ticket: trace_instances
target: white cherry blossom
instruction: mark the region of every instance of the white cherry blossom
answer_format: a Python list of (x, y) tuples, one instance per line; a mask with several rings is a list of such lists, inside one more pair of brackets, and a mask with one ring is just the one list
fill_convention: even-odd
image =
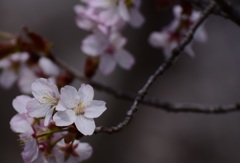
[(52, 119), (52, 115), (55, 108), (61, 110), (62, 105), (58, 102), (60, 97), (58, 89), (56, 85), (49, 79), (39, 78), (32, 84), (32, 93), (34, 97), (27, 105), (28, 114), (32, 117), (38, 118), (45, 117), (44, 125), (47, 126), (51, 120)]
[(83, 134), (86, 135), (92, 135), (95, 129), (95, 123), (93, 119), (98, 117), (106, 110), (105, 101), (93, 100), (94, 95), (94, 91), (92, 87), (89, 85), (82, 84), (79, 90), (77, 91), (74, 87), (70, 86), (66, 86), (61, 89), (61, 101), (66, 108), (65, 111), (59, 111), (53, 116), (53, 120), (54, 120), (57, 126), (68, 126), (74, 123), (79, 131)]
[(131, 53), (130, 54), (127, 50), (123, 49), (123, 47), (126, 43), (127, 40), (117, 32), (111, 32), (109, 36), (107, 36), (103, 34), (99, 31), (85, 38), (82, 44), (82, 51), (88, 55), (93, 56), (100, 56), (100, 63), (99, 67), (102, 73), (106, 75), (110, 74), (115, 68), (117, 64), (123, 68), (127, 70), (131, 69), (135, 61)]
[(88, 1), (84, 0), (84, 2), (88, 4), (90, 7), (88, 8), (94, 8), (101, 9), (101, 12), (98, 13), (98, 19), (102, 22), (104, 22), (106, 26), (115, 26), (119, 24), (122, 24), (118, 22), (124, 21), (128, 23), (134, 27), (139, 27), (144, 23), (144, 19), (142, 15), (139, 11), (140, 3), (142, 1), (138, 0), (133, 0), (129, 1), (121, 0), (110, 0), (112, 1), (104, 0), (90, 0)]
[(2, 69), (2, 71), (0, 75), (0, 84), (2, 87), (7, 89), (11, 87), (17, 80), (19, 76), (18, 73), (20, 68), (21, 71), (22, 64), (23, 64), (27, 61), (29, 57), (28, 53), (22, 52), (24, 53), (17, 53), (13, 54), (8, 57), (1, 60), (0, 61), (0, 69)]

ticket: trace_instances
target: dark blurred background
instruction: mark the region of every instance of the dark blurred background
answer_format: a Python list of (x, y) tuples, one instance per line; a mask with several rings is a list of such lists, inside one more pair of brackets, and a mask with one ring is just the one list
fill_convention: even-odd
[[(130, 125), (121, 132), (113, 135), (104, 134), (94, 135), (83, 140), (89, 142), (94, 148), (93, 156), (85, 163), (101, 162), (110, 163), (130, 163), (134, 162), (145, 163), (240, 163), (240, 113), (234, 113), (222, 115), (206, 115), (187, 113), (174, 114), (141, 105)], [(209, 39), (206, 44), (194, 44), (195, 58), (191, 58), (184, 54), (174, 66), (154, 84), (147, 95), (156, 97), (162, 101), (202, 103), (207, 104), (228, 104), (239, 102), (240, 98), (240, 43), (240, 28), (228, 21), (213, 15), (207, 22), (206, 26)], [(88, 34), (77, 28), (74, 21), (75, 17), (73, 6), (79, 2), (75, 0), (62, 1), (56, 0), (23, 0), (19, 1), (13, 0), (0, 0), (0, 30), (19, 34), (21, 27), (26, 26), (48, 38), (54, 45), (54, 53), (70, 65), (82, 72), (85, 55), (80, 52), (80, 41)], [(156, 12), (153, 1), (144, 1), (142, 10), (146, 18), (146, 24), (140, 29), (136, 30), (129, 27), (123, 32), (129, 39), (127, 49), (133, 53), (136, 59), (136, 64), (130, 72), (117, 68), (114, 73), (109, 76), (104, 76), (99, 73), (95, 76), (94, 80), (118, 89), (135, 92), (143, 85), (147, 78), (158, 66), (163, 60), (161, 51), (148, 46), (147, 39), (151, 31), (160, 29), (171, 21), (171, 10), (165, 9), (160, 12)], [(17, 141), (17, 135), (10, 130), (9, 123), (12, 116), (17, 113), (13, 110), (11, 103), (13, 98), (21, 93), (15, 87), (9, 90), (0, 89), (0, 102), (1, 112), (0, 117), (1, 121), (0, 126), (0, 163), (18, 163), (23, 162), (20, 154), (21, 150)], [(109, 126), (117, 124), (124, 116), (131, 103), (110, 96), (97, 90), (95, 98), (107, 101), (108, 110), (97, 120), (97, 124)], [(78, 87), (81, 83), (75, 80), (74, 85)]]

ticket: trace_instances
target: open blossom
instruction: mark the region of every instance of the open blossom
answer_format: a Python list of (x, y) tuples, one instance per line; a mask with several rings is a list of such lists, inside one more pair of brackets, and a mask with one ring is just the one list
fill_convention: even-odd
[(79, 90), (77, 91), (74, 87), (68, 86), (63, 87), (61, 90), (61, 101), (66, 108), (64, 111), (59, 111), (53, 116), (53, 120), (54, 120), (57, 126), (68, 126), (74, 123), (79, 131), (83, 134), (86, 135), (92, 135), (95, 129), (95, 123), (93, 119), (98, 117), (106, 110), (105, 101), (93, 100), (94, 95), (94, 91), (92, 87), (89, 85), (82, 84)]
[(45, 76), (55, 78), (56, 76), (60, 74), (60, 70), (53, 62), (48, 59), (44, 57), (42, 57), (35, 63), (30, 63), (30, 64), (27, 62), (31, 62), (31, 57), (28, 53), (24, 52), (20, 53), (15, 53), (1, 60), (0, 61), (0, 68), (2, 71), (0, 74), (0, 85), (4, 88), (9, 89), (16, 81), (21, 92), (28, 94), (32, 93), (31, 92), (31, 84), (39, 77)]
[(56, 85), (49, 79), (39, 78), (32, 84), (32, 93), (34, 97), (27, 105), (28, 114), (32, 117), (38, 118), (45, 117), (44, 125), (47, 126), (51, 120), (52, 118), (53, 112), (55, 108), (61, 110), (61, 103), (58, 102), (60, 97), (58, 89)]
[[(74, 7), (75, 13), (77, 14), (76, 21), (77, 26), (82, 29), (90, 31), (99, 30), (103, 32), (103, 33), (107, 33), (110, 29), (109, 26), (106, 25), (105, 22), (101, 21), (99, 18), (99, 14), (101, 11), (101, 9), (88, 7), (81, 5), (77, 5), (75, 6)], [(111, 27), (111, 30), (116, 30), (121, 29), (124, 23), (123, 22), (119, 22), (119, 24), (115, 24), (117, 25)]]
[(5, 88), (9, 88), (16, 82), (19, 77), (19, 76), (18, 72), (21, 71), (22, 65), (27, 61), (29, 57), (28, 53), (16, 53), (9, 56), (10, 57), (5, 58), (0, 61), (0, 69), (2, 69), (2, 71), (0, 75), (0, 85)]
[(126, 39), (119, 34), (121, 33), (111, 32), (109, 36), (104, 35), (100, 32), (96, 32), (86, 38), (85, 38), (82, 44), (82, 51), (88, 55), (96, 57), (97, 56), (101, 57), (100, 58), (100, 63), (99, 67), (102, 73), (107, 75), (111, 73), (115, 68), (117, 64), (121, 66), (123, 68), (128, 70), (132, 67), (134, 63), (134, 59), (133, 57), (127, 50), (123, 49), (123, 47), (126, 43)]
[[(160, 32), (154, 32), (150, 35), (149, 40), (149, 42), (152, 46), (157, 47), (163, 48), (164, 53), (166, 58), (170, 58), (172, 50), (178, 46), (182, 40), (186, 35), (188, 31), (191, 27), (194, 24), (199, 20), (200, 16), (200, 12), (194, 11), (192, 11), (190, 15), (183, 13), (183, 8), (180, 6), (174, 6), (173, 11), (175, 18), (171, 24)], [(200, 42), (204, 42), (207, 40), (207, 36), (205, 30), (203, 26), (200, 26), (195, 34), (194, 39), (196, 41)], [(186, 46), (185, 50), (189, 55), (194, 56), (194, 52), (192, 49), (191, 43), (187, 46)]]
[[(144, 18), (140, 12), (140, 8), (141, 0), (81, 0), (84, 4), (74, 6), (74, 9), (77, 15), (76, 22), (79, 28), (93, 32), (93, 33), (83, 40), (81, 48), (83, 52), (90, 56), (95, 57), (100, 60), (99, 68), (102, 73), (106, 75), (110, 74), (118, 64), (123, 68), (129, 70), (134, 63), (134, 59), (130, 53), (122, 48), (126, 43), (126, 39), (122, 37), (120, 33), (123, 28), (128, 24), (134, 27), (140, 27), (144, 22)], [(94, 73), (98, 65), (95, 68), (94, 65), (92, 69)]]
[(66, 144), (63, 140), (59, 142), (58, 143), (54, 149), (53, 152), (56, 158), (57, 163), (64, 163), (62, 162), (69, 163), (76, 163), (81, 162), (89, 158), (92, 154), (93, 150), (91, 146), (87, 143), (83, 143), (78, 140), (74, 140), (73, 144)]
[(106, 26), (114, 26), (118, 24), (120, 23), (118, 22), (124, 21), (131, 24), (134, 27), (139, 27), (143, 24), (144, 20), (144, 19), (140, 12), (139, 13), (140, 2), (142, 1), (138, 0), (133, 0), (129, 1), (121, 0), (113, 0), (109, 1), (105, 0), (91, 0), (87, 1), (85, 0), (83, 1), (89, 5), (89, 8), (96, 8), (101, 10), (98, 15), (98, 19), (102, 22), (104, 22)]

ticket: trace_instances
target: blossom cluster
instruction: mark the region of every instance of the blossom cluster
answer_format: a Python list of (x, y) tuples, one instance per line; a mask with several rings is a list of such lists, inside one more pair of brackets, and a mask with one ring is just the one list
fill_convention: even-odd
[(61, 72), (59, 68), (51, 61), (48, 58), (44, 57), (37, 57), (39, 58), (34, 57), (28, 53), (26, 52), (20, 52), (18, 53), (14, 53), (8, 56), (1, 60), (0, 61), (0, 85), (4, 88), (10, 88), (17, 80), (20, 91), (27, 94), (31, 93), (31, 85), (34, 80), (40, 77), (50, 77), (54, 80), (56, 80), (57, 76), (59, 76)]
[(128, 23), (133, 27), (140, 27), (144, 23), (144, 19), (139, 11), (141, 0), (81, 0), (82, 4), (76, 5), (74, 9), (77, 15), (76, 22), (78, 27), (91, 32), (91, 34), (84, 39), (81, 46), (82, 51), (86, 54), (91, 57), (98, 58), (99, 64), (96, 61), (97, 66), (103, 74), (108, 75), (113, 71), (117, 64), (121, 67), (127, 70), (131, 68), (134, 63), (134, 57), (128, 51), (123, 48), (127, 41), (127, 39), (122, 36), (121, 32)]
[(52, 54), (52, 45), (49, 41), (38, 34), (30, 31), (26, 28), (23, 28), (21, 35), (13, 35), (6, 33), (1, 34), (0, 43), (0, 86), (6, 89), (11, 88), (15, 82), (18, 86), (21, 92), (25, 94), (31, 94), (31, 84), (38, 78), (51, 78), (57, 86), (61, 87), (72, 82), (73, 76), (67, 71), (60, 68), (51, 58)]
[[(191, 6), (185, 6), (177, 5), (173, 7), (173, 9), (174, 19), (169, 26), (165, 27), (162, 31), (158, 32), (154, 32), (150, 35), (149, 40), (149, 42), (153, 47), (162, 48), (164, 52), (166, 58), (170, 58), (172, 50), (178, 46), (186, 35), (190, 28), (199, 20), (200, 16), (200, 12), (196, 11), (193, 10)], [(194, 36), (194, 40), (200, 42), (205, 42), (207, 41), (207, 37), (204, 26), (202, 24), (198, 29)], [(187, 46), (186, 46), (185, 50), (190, 56), (194, 56), (195, 55), (193, 50), (192, 49), (191, 43)]]
[(26, 163), (44, 162), (48, 163), (50, 162), (57, 163), (68, 162), (70, 163), (79, 162), (89, 158), (92, 153), (92, 147), (87, 143), (80, 142), (79, 139), (84, 135), (93, 135), (95, 128), (95, 123), (93, 118), (99, 117), (106, 109), (105, 102), (98, 100), (93, 100), (94, 94), (93, 88), (89, 85), (82, 84), (78, 91), (73, 86), (64, 86), (59, 92), (58, 88), (51, 79), (40, 78), (35, 80), (31, 87), (33, 98), (25, 95), (20, 95), (13, 100), (13, 107), (19, 113), (13, 117), (10, 122), (11, 129), (15, 132), (19, 134), (20, 142), (25, 145), (22, 153), (22, 157)]

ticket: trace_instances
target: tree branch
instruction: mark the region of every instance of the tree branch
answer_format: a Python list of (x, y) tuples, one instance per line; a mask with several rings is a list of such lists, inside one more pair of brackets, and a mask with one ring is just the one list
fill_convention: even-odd
[(218, 5), (229, 17), (229, 19), (230, 19), (234, 22), (239, 26), (240, 26), (240, 10), (237, 8), (232, 4), (229, 1), (225, 0), (215, 0), (215, 1)]
[(139, 91), (132, 105), (128, 111), (124, 120), (117, 125), (112, 127), (103, 127), (103, 126), (95, 128), (95, 133), (104, 132), (109, 133), (113, 133), (121, 131), (124, 127), (128, 125), (132, 119), (134, 114), (138, 109), (138, 106), (147, 93), (151, 85), (155, 82), (157, 78), (165, 73), (173, 64), (178, 58), (186, 46), (190, 43), (193, 38), (193, 36), (197, 29), (210, 14), (214, 8), (216, 4), (212, 1), (203, 12), (200, 19), (198, 21), (190, 30), (189, 32), (178, 47), (173, 50), (172, 53), (171, 57), (165, 62), (161, 65), (159, 67), (148, 79), (146, 83), (144, 85)]
[[(151, 98), (148, 99), (147, 96), (146, 99), (141, 103), (147, 104), (154, 107), (155, 106), (157, 107), (155, 108), (162, 110), (166, 112), (175, 113), (189, 113), (208, 114), (223, 114), (235, 112), (239, 112), (240, 110), (240, 104), (236, 103), (237, 104), (227, 105), (215, 105), (209, 106), (211, 105), (206, 105), (190, 103), (184, 103), (186, 104), (178, 103), (160, 102)], [(149, 100), (149, 104), (148, 102)], [(154, 104), (156, 105), (153, 105)]]

